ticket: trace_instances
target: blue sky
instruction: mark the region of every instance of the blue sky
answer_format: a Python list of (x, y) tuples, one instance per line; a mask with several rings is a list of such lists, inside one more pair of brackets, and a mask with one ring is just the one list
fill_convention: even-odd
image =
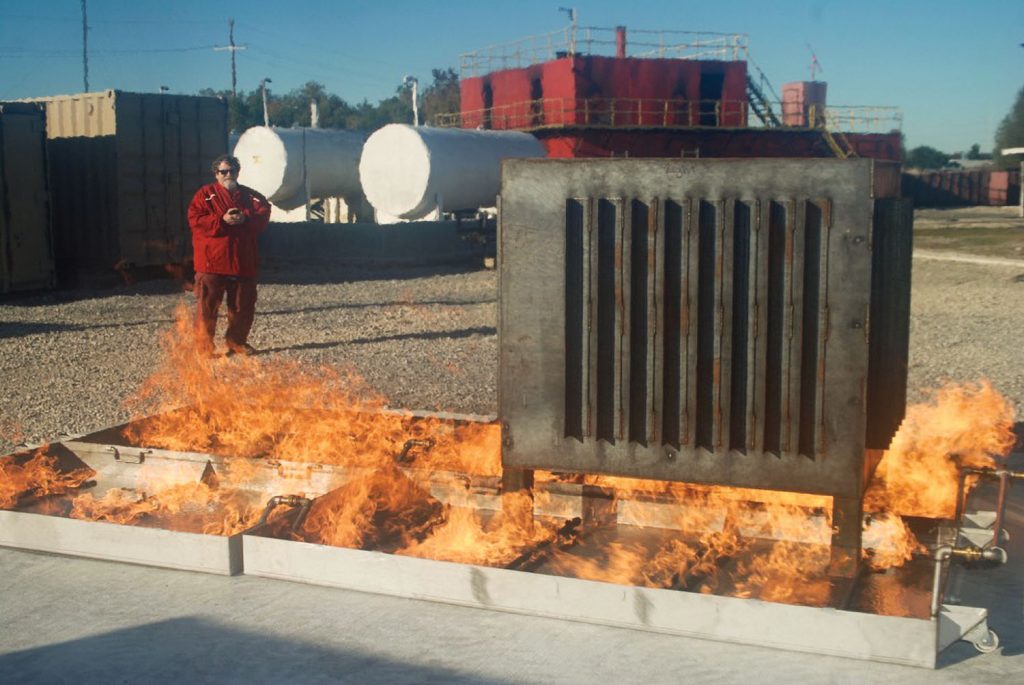
[[(715, 2), (673, 1), (635, 2), (584, 0), (434, 1), (379, 0), (207, 1), (89, 0), (89, 88), (155, 92), (164, 84), (174, 93), (191, 94), (205, 87), (230, 88), (229, 57), (211, 46), (227, 44), (228, 18), (235, 18), (235, 41), (248, 47), (238, 53), (238, 88), (252, 91), (263, 77), (272, 78), (272, 91), (285, 92), (313, 79), (351, 103), (367, 99), (373, 103), (392, 94), (404, 75), (411, 74), (429, 84), (431, 68), (458, 67), (460, 53), (562, 28), (569, 22), (559, 6), (576, 6), (581, 26), (747, 33), (751, 56), (779, 92), (784, 82), (808, 79), (812, 45), (823, 69), (818, 78), (829, 83), (829, 105), (891, 105), (902, 109), (908, 146), (929, 145), (951, 153), (977, 143), (989, 151), (996, 127), (1009, 110), (1024, 81), (1024, 0), (821, 0), (765, 2), (719, 0)], [(81, 0), (0, 0), (0, 100), (83, 91)]]

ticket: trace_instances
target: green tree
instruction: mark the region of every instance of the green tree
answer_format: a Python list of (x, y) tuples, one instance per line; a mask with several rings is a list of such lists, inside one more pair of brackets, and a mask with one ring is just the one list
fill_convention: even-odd
[(1021, 155), (1003, 156), (1001, 150), (1007, 148), (1024, 147), (1024, 86), (1018, 92), (1015, 101), (1010, 111), (1002, 121), (996, 131), (994, 149), (996, 157), (996, 165), (1001, 168), (1006, 169), (1018, 168), (1021, 160)]
[(905, 167), (923, 169), (938, 169), (943, 167), (949, 159), (949, 155), (929, 146), (919, 146), (912, 149), (906, 154)]
[(432, 69), (433, 83), (423, 90), (420, 109), (423, 122), (428, 125), (434, 125), (438, 114), (456, 113), (460, 111), (460, 94), (459, 77), (456, 71), (450, 67), (444, 70), (438, 69)]
[(981, 152), (979, 143), (975, 143), (970, 148), (966, 154), (964, 159), (971, 160), (979, 160), (990, 159), (991, 156)]

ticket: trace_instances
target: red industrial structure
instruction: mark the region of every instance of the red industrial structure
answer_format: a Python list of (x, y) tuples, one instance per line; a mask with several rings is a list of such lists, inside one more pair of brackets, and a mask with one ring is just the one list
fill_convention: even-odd
[[(745, 35), (634, 31), (641, 38), (628, 44), (640, 54), (627, 56), (627, 29), (576, 28), (462, 56), (461, 110), (457, 117), (442, 118), (438, 123), (469, 128), (529, 131), (542, 140), (551, 157), (681, 157), (801, 157), (860, 156), (901, 162), (899, 115), (892, 109), (847, 108), (833, 113), (825, 108), (826, 83), (815, 81), (786, 84), (781, 102), (770, 102), (749, 72)], [(882, 132), (857, 130), (868, 123), (890, 127)], [(614, 56), (594, 54), (613, 45)]]

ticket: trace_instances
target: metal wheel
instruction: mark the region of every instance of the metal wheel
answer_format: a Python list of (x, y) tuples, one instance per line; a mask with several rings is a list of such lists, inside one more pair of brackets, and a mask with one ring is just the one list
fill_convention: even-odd
[(976, 650), (982, 653), (989, 653), (993, 652), (999, 647), (1000, 641), (997, 633), (993, 629), (988, 629), (984, 636), (979, 639), (972, 642), (972, 643)]

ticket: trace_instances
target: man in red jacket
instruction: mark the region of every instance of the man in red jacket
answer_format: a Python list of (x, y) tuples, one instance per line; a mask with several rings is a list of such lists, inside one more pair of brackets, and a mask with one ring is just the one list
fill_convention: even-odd
[(247, 342), (254, 317), (257, 296), (256, 279), (258, 264), (258, 236), (268, 225), (271, 209), (269, 203), (261, 194), (237, 183), (240, 164), (237, 157), (222, 155), (211, 164), (217, 182), (202, 186), (193, 197), (188, 210), (188, 218), (192, 233), (194, 253), (197, 340), (203, 353), (213, 353), (218, 308), (226, 295), (228, 314), (228, 325), (226, 333), (227, 354), (252, 355), (255, 351)]

